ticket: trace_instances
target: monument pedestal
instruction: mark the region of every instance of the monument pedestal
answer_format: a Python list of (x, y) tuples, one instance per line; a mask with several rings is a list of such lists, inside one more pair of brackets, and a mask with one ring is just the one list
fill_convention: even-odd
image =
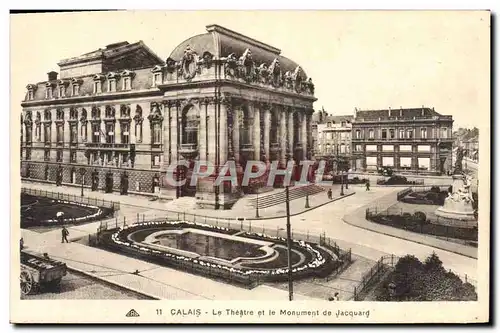
[(472, 204), (473, 200), (469, 190), (470, 184), (465, 184), (463, 175), (453, 175), (453, 193), (449, 197), (445, 199), (444, 205), (436, 210), (435, 214), (443, 220), (436, 222), (440, 224), (459, 227), (472, 228), (477, 226), (477, 222), (475, 216)]

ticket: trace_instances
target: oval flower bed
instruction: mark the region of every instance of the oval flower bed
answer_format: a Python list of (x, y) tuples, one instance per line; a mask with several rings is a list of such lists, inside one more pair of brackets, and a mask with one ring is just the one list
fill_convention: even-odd
[[(288, 279), (288, 268), (257, 268), (233, 267), (229, 264), (211, 262), (178, 254), (151, 248), (129, 239), (128, 235), (143, 229), (156, 229), (160, 228), (171, 229), (193, 228), (227, 234), (231, 234), (239, 231), (223, 227), (185, 221), (166, 221), (164, 222), (149, 222), (134, 224), (114, 231), (107, 237), (102, 238), (106, 246), (116, 249), (121, 249), (131, 254), (136, 253), (142, 257), (158, 258), (161, 263), (171, 263), (186, 270), (190, 270), (208, 275), (233, 279), (238, 276), (244, 280), (268, 280), (276, 281)], [(311, 275), (332, 269), (337, 261), (325, 252), (304, 241), (292, 240), (293, 247), (300, 252), (307, 252), (308, 260), (292, 268), (292, 273), (297, 278)], [(237, 235), (241, 237), (262, 240), (277, 244), (286, 245), (286, 238), (278, 237), (256, 233), (244, 232)]]
[[(85, 222), (97, 220), (106, 216), (112, 213), (112, 210), (108, 208), (102, 208), (97, 206), (57, 199), (44, 198), (40, 197), (38, 201), (27, 209), (24, 207), (21, 208), (21, 227), (42, 226), (48, 226), (66, 224), (77, 224)], [(64, 214), (61, 222), (56, 216), (58, 212), (63, 212)]]

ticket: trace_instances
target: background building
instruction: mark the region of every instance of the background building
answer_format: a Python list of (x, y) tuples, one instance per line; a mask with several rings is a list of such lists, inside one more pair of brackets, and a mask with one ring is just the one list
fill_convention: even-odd
[[(229, 207), (245, 191), (252, 191), (263, 187), (267, 179), (261, 178), (246, 189), (226, 183), (214, 187), (214, 182), (220, 167), (229, 160), (235, 161), (240, 178), (248, 160), (260, 160), (269, 163), (277, 159), (284, 168), (288, 159), (294, 159), (296, 163), (309, 157), (312, 145), (311, 128), (312, 105), (315, 100), (313, 82), (298, 64), (281, 55), (281, 50), (217, 25), (209, 25), (206, 33), (191, 37), (176, 47), (165, 62), (158, 57), (141, 42), (130, 44), (126, 42), (109, 45), (105, 48), (59, 62), (60, 73), (49, 72), (47, 81), (29, 85), (23, 106), (22, 176), (43, 181), (80, 185), (82, 179), (95, 190), (114, 191), (158, 192), (164, 197), (196, 196), (198, 205), (219, 208)], [(217, 167), (214, 175), (198, 181), (196, 187), (189, 186), (193, 165), (196, 160), (208, 161)], [(167, 166), (184, 162), (187, 166), (175, 169), (175, 178), (187, 181), (183, 187), (170, 186), (165, 180)]]
[(453, 123), (452, 116), (442, 115), (432, 109), (421, 106), (421, 108), (376, 110), (355, 110), (355, 116), (352, 126), (352, 150), (355, 162), (354, 166), (356, 170), (367, 171), (376, 171), (379, 167), (388, 166), (400, 173), (406, 172), (424, 174), (443, 174), (452, 169), (452, 148), (453, 144), (452, 129)]

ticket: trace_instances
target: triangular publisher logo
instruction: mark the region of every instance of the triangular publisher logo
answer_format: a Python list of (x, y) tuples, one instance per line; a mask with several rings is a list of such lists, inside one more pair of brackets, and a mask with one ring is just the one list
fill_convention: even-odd
[(136, 310), (132, 309), (126, 314), (126, 317), (138, 317), (140, 316)]

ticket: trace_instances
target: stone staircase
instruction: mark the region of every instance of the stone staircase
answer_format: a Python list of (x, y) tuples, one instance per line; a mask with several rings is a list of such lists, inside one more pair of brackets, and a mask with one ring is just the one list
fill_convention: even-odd
[[(313, 184), (309, 185), (293, 187), (289, 189), (289, 199), (290, 201), (305, 197), (307, 195), (314, 195), (326, 191), (323, 187)], [(259, 196), (258, 201), (258, 208), (266, 208), (285, 203), (286, 197), (285, 190), (280, 191), (280, 192), (268, 195), (263, 196)], [(248, 206), (255, 208), (257, 204), (257, 197), (248, 200)]]

